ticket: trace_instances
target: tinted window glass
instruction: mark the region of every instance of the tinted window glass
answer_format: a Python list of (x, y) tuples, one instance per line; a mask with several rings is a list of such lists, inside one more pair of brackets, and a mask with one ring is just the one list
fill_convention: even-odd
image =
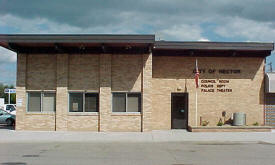
[(41, 112), (41, 93), (29, 93), (28, 96), (28, 111), (31, 112)]
[(141, 102), (141, 95), (139, 94), (132, 94), (128, 93), (127, 96), (127, 112), (140, 112), (141, 106), (140, 108), (141, 104), (140, 106)]
[(83, 93), (70, 93), (69, 96), (69, 111), (72, 112), (83, 112)]
[(113, 104), (112, 108), (113, 112), (126, 112), (126, 94), (124, 93), (113, 93)]
[(43, 98), (43, 109), (42, 107), (43, 112), (54, 112), (55, 110), (55, 93), (44, 93)]

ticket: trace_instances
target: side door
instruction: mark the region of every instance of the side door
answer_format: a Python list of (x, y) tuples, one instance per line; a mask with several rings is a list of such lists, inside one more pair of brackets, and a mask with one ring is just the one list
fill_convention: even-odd
[(171, 128), (174, 129), (187, 129), (188, 125), (188, 94), (186, 93), (172, 93), (171, 96)]

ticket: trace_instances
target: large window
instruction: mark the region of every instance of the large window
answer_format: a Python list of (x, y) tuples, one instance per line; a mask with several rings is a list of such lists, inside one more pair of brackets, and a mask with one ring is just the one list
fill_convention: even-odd
[(90, 93), (76, 92), (72, 92), (74, 93), (69, 93), (69, 112), (98, 112), (98, 103), (99, 105), (98, 94), (96, 93)]
[(115, 112), (141, 112), (141, 94), (139, 93), (113, 93), (112, 106), (112, 111)]
[(55, 110), (56, 94), (51, 92), (28, 92), (28, 106), (27, 111), (30, 112), (54, 112)]

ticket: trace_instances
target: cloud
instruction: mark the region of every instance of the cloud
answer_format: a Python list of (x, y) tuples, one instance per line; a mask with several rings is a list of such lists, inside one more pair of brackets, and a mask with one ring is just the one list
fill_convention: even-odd
[[(160, 30), (158, 33), (160, 39), (169, 40), (190, 41), (200, 40), (201, 38), (202, 28), (201, 30), (200, 26), (196, 25), (180, 24), (182, 25), (176, 25), (166, 29)], [(163, 35), (163, 39), (162, 37)]]
[[(103, 0), (83, 0), (79, 1), (71, 0), (46, 1), (42, 0), (14, 1), (9, 0), (0, 0), (0, 33), (30, 33), (63, 34), (67, 33), (72, 34), (83, 34), (87, 33), (96, 34), (108, 33), (115, 34), (156, 34), (156, 39), (188, 41), (274, 41), (275, 39), (275, 0), (244, 0), (240, 1), (224, 0), (202, 0), (198, 1), (176, 0), (171, 1), (163, 0)], [(16, 54), (0, 47), (0, 68), (5, 63), (15, 64), (16, 58)], [(266, 60), (275, 60), (272, 56)], [(6, 70), (5, 73), (9, 74)]]
[(0, 63), (0, 72), (1, 74), (0, 79), (0, 83), (7, 84), (11, 84), (15, 85), (16, 75), (16, 65), (15, 63), (3, 64), (5, 63)]
[[(218, 27), (215, 29), (218, 35), (225, 37), (233, 37), (226, 34), (232, 29), (240, 29), (244, 40), (257, 39), (256, 33), (254, 36), (246, 34), (245, 29), (236, 27), (249, 24), (259, 24), (268, 25), (269, 28), (265, 28), (262, 30), (272, 30), (272, 25), (275, 21), (274, 17), (275, 13), (273, 7), (275, 4), (275, 0), (245, 0), (241, 1), (219, 0), (207, 1), (209, 0), (191, 1), (174, 0), (173, 2), (165, 0), (153, 0), (149, 1), (141, 0), (106, 0), (102, 1), (94, 0), (84, 0), (80, 1), (68, 0), (51, 1), (29, 0), (27, 5), (22, 1), (16, 1), (0, 0), (0, 26), (5, 27), (12, 27), (16, 33), (110, 33), (114, 34), (121, 33), (155, 33), (160, 34), (161, 38), (173, 40), (200, 40), (204, 38), (208, 40), (209, 37), (204, 36), (205, 30), (201, 25), (205, 23), (216, 23)], [(255, 28), (251, 31), (261, 30)], [(234, 26), (228, 23), (234, 23)], [(237, 32), (234, 36), (238, 36)], [(244, 19), (244, 22), (239, 21)]]
[(11, 84), (15, 85), (16, 69), (16, 63), (17, 57), (16, 53), (6, 49), (0, 46), (0, 72), (1, 74), (0, 79), (0, 83), (7, 84)]
[(222, 26), (217, 26), (216, 31), (217, 34), (224, 37), (232, 38), (236, 37), (240, 37), (247, 41), (266, 41), (271, 42), (275, 40), (275, 22), (266, 22), (260, 23), (256, 21), (252, 20), (245, 19), (238, 17), (234, 17), (232, 18), (228, 18), (224, 19), (223, 24)]
[(206, 38), (202, 38), (197, 41), (206, 42), (210, 41), (210, 40)]
[(76, 27), (65, 24), (62, 24), (50, 21), (48, 19), (44, 18), (40, 17), (42, 18), (27, 19), (18, 17), (8, 14), (1, 16), (0, 21), (0, 26), (5, 27), (9, 27), (16, 28), (17, 33), (41, 33), (39, 34), (51, 32), (52, 33), (67, 33), (80, 32), (81, 30), (81, 28)]
[(0, 64), (5, 63), (15, 63), (17, 58), (17, 57), (16, 53), (6, 49), (2, 47), (0, 47)]
[[(71, 0), (46, 1), (40, 0), (16, 1), (8, 0), (0, 0), (0, 33), (57, 33), (62, 34), (66, 33), (73, 34), (98, 33), (125, 34), (156, 34), (156, 39), (188, 41), (275, 41), (275, 12), (274, 8), (275, 4), (275, 0), (244, 0), (240, 1), (224, 0), (202, 0), (198, 1), (176, 0), (171, 1), (163, 0), (106, 0), (102, 1), (98, 0), (83, 0), (79, 1)], [(0, 48), (0, 63), (14, 63), (17, 56), (13, 53)]]
[(200, 17), (204, 19), (215, 17), (217, 15), (235, 17), (233, 16), (238, 16), (242, 18), (265, 22), (274, 21), (275, 11), (273, 7), (275, 3), (275, 0), (244, 0), (240, 1), (222, 0), (212, 0), (188, 1), (176, 0), (172, 1), (162, 0), (153, 0), (149, 1), (143, 0), (135, 1), (137, 0), (106, 0), (102, 1), (94, 0), (83, 0), (79, 1), (71, 0), (47, 1), (37, 0), (28, 0), (27, 4), (23, 1), (0, 0), (0, 15), (10, 14), (19, 17), (32, 19), (41, 17), (63, 24), (67, 24), (78, 27), (97, 26), (106, 26), (114, 24), (118, 24), (121, 20), (121, 13), (125, 12), (128, 13), (134, 13), (136, 18), (142, 15), (148, 16), (148, 19), (153, 18), (161, 18), (162, 21), (172, 18), (192, 17), (191, 19), (195, 17)]

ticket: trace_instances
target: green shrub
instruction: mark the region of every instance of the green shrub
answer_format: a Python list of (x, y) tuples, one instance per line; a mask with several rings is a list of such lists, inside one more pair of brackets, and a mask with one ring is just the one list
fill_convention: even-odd
[(209, 123), (209, 121), (202, 121), (202, 126), (207, 126)]
[(260, 123), (257, 122), (253, 123), (253, 126), (259, 126), (259, 124)]
[(217, 126), (221, 126), (224, 125), (221, 119), (220, 119), (218, 123), (217, 122)]

